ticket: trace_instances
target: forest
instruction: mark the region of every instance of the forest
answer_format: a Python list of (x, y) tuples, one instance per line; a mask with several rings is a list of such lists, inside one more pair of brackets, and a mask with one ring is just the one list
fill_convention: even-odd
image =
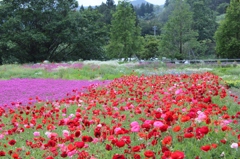
[(107, 0), (99, 6), (78, 6), (77, 0), (1, 0), (0, 5), (0, 64), (15, 63), (35, 63), (47, 60), (53, 62), (65, 61), (90, 60), (127, 59), (133, 57), (139, 59), (146, 60), (165, 57), (171, 59), (193, 59), (216, 58), (240, 58), (240, 0), (166, 0), (164, 6), (158, 6), (148, 3), (143, 3), (137, 6), (133, 6), (130, 1), (124, 0), (120, 1), (116, 4), (114, 0)]

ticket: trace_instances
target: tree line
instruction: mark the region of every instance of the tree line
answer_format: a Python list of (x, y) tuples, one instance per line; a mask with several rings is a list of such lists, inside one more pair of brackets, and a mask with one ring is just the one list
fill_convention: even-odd
[[(18, 63), (39, 62), (46, 60), (58, 62), (63, 61), (77, 60), (81, 59), (86, 60), (94, 59), (103, 60), (124, 58), (125, 59), (134, 56), (140, 59), (147, 59), (159, 57), (164, 57), (182, 59), (196, 58), (205, 57), (210, 55), (227, 58), (239, 58), (240, 42), (239, 28), (240, 16), (240, 5), (239, 0), (201, 0), (166, 0), (165, 4), (163, 8), (151, 5), (147, 3), (137, 7), (132, 6), (130, 2), (125, 0), (119, 1), (117, 6), (113, 0), (108, 0), (99, 6), (84, 8), (82, 5), (78, 11), (78, 4), (76, 0), (20, 0), (2, 0), (0, 3), (0, 64), (18, 62)], [(225, 18), (219, 25), (216, 21), (216, 15), (225, 14)], [(155, 28), (155, 35), (153, 35), (154, 30), (153, 25)]]

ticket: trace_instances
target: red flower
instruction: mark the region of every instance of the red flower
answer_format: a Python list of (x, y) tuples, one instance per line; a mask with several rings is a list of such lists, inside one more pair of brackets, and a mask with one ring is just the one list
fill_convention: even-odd
[(80, 141), (79, 142), (75, 142), (74, 145), (78, 148), (83, 148), (85, 144), (84, 142)]
[(10, 143), (8, 144), (12, 146), (15, 145), (16, 141), (15, 140), (11, 140), (7, 143)]
[(19, 155), (17, 153), (13, 153), (12, 156), (12, 158), (17, 159), (18, 159)]
[(68, 150), (71, 151), (75, 150), (76, 148), (74, 145), (70, 144), (68, 146)]
[(117, 141), (115, 145), (120, 148), (125, 146), (125, 142), (121, 140), (119, 141)]
[(206, 152), (210, 150), (211, 150), (211, 146), (209, 145), (204, 145), (206, 146), (202, 146), (201, 149), (201, 150)]
[(141, 150), (141, 146), (136, 146), (132, 147), (132, 152), (139, 152)]
[(5, 156), (6, 154), (4, 151), (0, 151), (0, 156)]
[(141, 159), (141, 156), (138, 154), (134, 154), (133, 158), (136, 159)]
[(221, 143), (226, 144), (226, 140), (224, 139), (220, 140)]
[(178, 125), (174, 127), (173, 130), (175, 132), (177, 132), (181, 130), (181, 127)]
[(172, 137), (171, 136), (167, 136), (162, 140), (162, 144), (165, 145), (171, 145), (172, 139)]
[(79, 137), (81, 134), (81, 133), (78, 129), (75, 133), (75, 137)]
[(113, 159), (126, 159), (124, 155), (119, 154), (115, 154), (112, 158)]
[(211, 145), (212, 148), (217, 148), (218, 145), (214, 143), (212, 144)]
[(194, 137), (194, 134), (192, 133), (185, 133), (184, 136), (186, 138), (190, 138)]
[(44, 159), (55, 159), (51, 156), (49, 156)]
[(65, 151), (63, 152), (62, 152), (60, 156), (63, 158), (67, 157), (67, 152)]
[(180, 151), (176, 151), (172, 153), (171, 156), (172, 159), (184, 159), (184, 152)]
[(204, 126), (199, 129), (200, 133), (204, 134), (205, 136), (209, 131), (209, 130), (207, 126)]
[(154, 152), (150, 150), (146, 150), (144, 153), (145, 157), (150, 157), (148, 158), (153, 157), (155, 156)]
[(105, 149), (108, 151), (112, 150), (112, 146), (108, 144), (106, 144)]
[(188, 116), (182, 116), (181, 121), (182, 122), (186, 122), (190, 120), (190, 117)]

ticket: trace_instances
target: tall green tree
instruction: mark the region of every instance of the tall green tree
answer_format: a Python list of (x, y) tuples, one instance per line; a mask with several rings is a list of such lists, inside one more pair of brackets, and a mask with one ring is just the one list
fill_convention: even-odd
[(216, 51), (218, 56), (222, 58), (240, 58), (240, 51), (239, 53), (240, 47), (240, 4), (240, 0), (231, 0), (229, 7), (227, 9), (225, 20), (221, 21), (220, 25), (215, 34), (216, 44)]
[(197, 32), (193, 31), (192, 28), (193, 21), (192, 17), (192, 13), (190, 10), (190, 6), (184, 1), (180, 0), (176, 0), (174, 7), (174, 9), (170, 16), (168, 21), (167, 22), (164, 26), (162, 35), (161, 36), (161, 52), (165, 54), (167, 56), (172, 58), (176, 58), (180, 59), (184, 58), (189, 51), (189, 47), (191, 50), (197, 42), (196, 40), (197, 34), (198, 36)]
[(126, 59), (130, 57), (135, 54), (139, 50), (140, 46), (140, 29), (136, 24), (136, 17), (134, 11), (131, 6), (131, 4), (127, 1), (119, 1), (118, 5), (117, 6), (116, 11), (113, 15), (113, 18), (111, 23), (110, 40), (108, 47), (107, 45), (107, 50), (109, 58), (124, 58)]
[[(19, 60), (19, 62), (35, 62), (45, 60), (50, 60), (57, 59), (60, 55), (58, 57), (58, 51), (66, 50), (69, 45), (61, 45), (71, 42), (70, 35), (75, 32), (75, 28), (69, 28), (68, 25), (71, 19), (69, 14), (74, 12), (78, 5), (76, 0), (71, 0), (67, 1), (63, 0), (48, 1), (36, 0), (15, 0), (13, 1), (5, 0), (0, 1), (2, 7), (4, 8), (0, 12), (1, 33), (2, 35), (0, 41), (2, 44), (0, 50), (0, 52), (4, 52), (5, 55), (4, 58), (8, 56), (8, 57), (13, 56)], [(58, 50), (60, 45), (62, 49)]]
[(213, 40), (213, 37), (217, 27), (216, 18), (214, 11), (209, 8), (209, 0), (188, 0), (186, 1), (190, 4), (191, 10), (193, 13), (193, 29), (197, 31), (199, 35), (198, 34), (198, 39), (199, 41), (208, 39)]

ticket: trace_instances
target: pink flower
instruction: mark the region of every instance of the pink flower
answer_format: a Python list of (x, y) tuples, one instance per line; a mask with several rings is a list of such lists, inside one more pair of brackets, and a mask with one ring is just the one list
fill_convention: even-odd
[(237, 149), (238, 147), (238, 143), (232, 143), (230, 147), (233, 148)]
[(136, 121), (134, 121), (129, 125), (132, 127), (140, 124)]
[(68, 132), (70, 131), (64, 130), (63, 131), (63, 135), (64, 137), (68, 137), (70, 133)]
[(114, 129), (114, 133), (117, 134), (119, 130), (120, 131), (122, 130), (120, 129), (122, 128), (118, 127)]
[(93, 139), (92, 143), (96, 143), (100, 141), (99, 140), (98, 138), (93, 138)]
[(4, 137), (4, 135), (2, 134), (0, 134), (0, 139), (3, 139)]
[(183, 92), (182, 89), (179, 89), (175, 91), (175, 95), (177, 95)]
[(159, 128), (162, 127), (164, 124), (160, 121), (155, 121), (153, 125), (155, 125), (153, 126)]
[(35, 137), (40, 136), (40, 132), (34, 132), (33, 134)]
[(207, 116), (204, 114), (204, 112), (199, 111), (197, 112), (198, 116), (195, 120), (199, 123), (203, 121), (205, 119), (206, 119)]
[(140, 126), (138, 125), (133, 125), (135, 126), (131, 127), (131, 132), (139, 132), (140, 130)]
[(151, 124), (153, 122), (150, 120), (146, 120), (145, 119), (144, 124)]

